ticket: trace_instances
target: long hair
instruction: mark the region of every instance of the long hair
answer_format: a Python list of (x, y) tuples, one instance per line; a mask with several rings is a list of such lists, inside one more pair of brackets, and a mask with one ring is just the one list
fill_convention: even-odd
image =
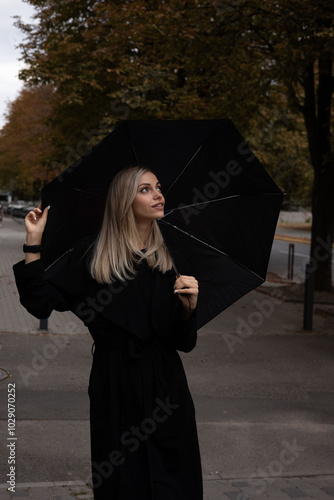
[(146, 244), (145, 254), (138, 247), (139, 237), (132, 208), (132, 204), (136, 195), (140, 179), (144, 173), (153, 171), (144, 167), (134, 166), (120, 171), (113, 180), (110, 186), (106, 202), (105, 210), (101, 229), (94, 245), (92, 258), (90, 264), (90, 273), (97, 282), (103, 284), (111, 283), (116, 280), (129, 280), (135, 276), (135, 263), (145, 258), (152, 269), (157, 269), (164, 273), (172, 268), (172, 260), (164, 244), (162, 236), (156, 220), (152, 221), (151, 228)]

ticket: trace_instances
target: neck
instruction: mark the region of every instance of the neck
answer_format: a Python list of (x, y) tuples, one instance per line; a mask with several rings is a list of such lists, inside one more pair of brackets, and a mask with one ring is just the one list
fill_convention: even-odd
[(139, 240), (138, 245), (139, 243), (139, 248), (142, 249), (146, 247), (146, 245), (147, 239), (151, 230), (151, 222), (143, 222), (137, 221), (136, 224)]

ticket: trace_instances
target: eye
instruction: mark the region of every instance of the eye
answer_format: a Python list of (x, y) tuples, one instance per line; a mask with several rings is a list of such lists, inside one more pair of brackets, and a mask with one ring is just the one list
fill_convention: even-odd
[(147, 192), (148, 188), (146, 187), (143, 188), (139, 191), (142, 193)]
[(162, 189), (161, 186), (157, 186), (157, 188), (156, 189), (161, 192)]

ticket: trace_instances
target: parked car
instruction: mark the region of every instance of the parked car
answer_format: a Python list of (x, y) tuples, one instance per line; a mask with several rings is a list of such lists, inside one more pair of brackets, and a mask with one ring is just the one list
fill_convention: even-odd
[(39, 205), (39, 202), (33, 201), (29, 201), (19, 200), (9, 204), (8, 213), (14, 217), (21, 218), (25, 218), (28, 213)]
[(24, 218), (25, 218), (28, 213), (38, 206), (38, 204), (33, 204), (32, 202), (28, 202), (30, 203), (21, 208), (19, 217)]
[(9, 213), (11, 215), (15, 217), (20, 217), (20, 213), (23, 207), (24, 208), (26, 204), (27, 203), (23, 200), (17, 200), (17, 201), (10, 203), (8, 207)]
[(4, 214), (7, 214), (8, 212), (8, 205), (9, 205), (7, 201), (0, 201), (0, 203), (2, 206), (2, 207)]

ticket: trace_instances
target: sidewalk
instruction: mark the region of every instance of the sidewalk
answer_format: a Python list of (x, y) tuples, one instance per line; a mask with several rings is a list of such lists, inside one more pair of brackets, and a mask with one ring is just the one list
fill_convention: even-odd
[[(259, 500), (263, 499), (284, 500), (289, 500), (298, 498), (320, 500), (333, 500), (334, 496), (334, 476), (318, 476), (291, 478), (254, 478), (251, 482), (249, 479), (225, 480), (221, 478), (216, 474), (211, 477), (204, 478), (205, 488), (206, 493), (203, 500)], [(10, 500), (14, 498), (22, 498), (33, 500), (93, 500), (92, 490), (87, 484), (73, 481), (64, 483), (57, 482), (51, 483), (18, 484), (16, 490), (16, 494), (12, 495), (6, 491), (2, 484), (0, 486), (0, 500)]]
[[(17, 218), (17, 221), (10, 217), (5, 217), (0, 228), (0, 253), (1, 257), (0, 262), (0, 331), (30, 333), (39, 334), (39, 321), (28, 313), (19, 303), (17, 290), (12, 269), (13, 264), (25, 258), (22, 249), (25, 237), (24, 221)], [(63, 313), (53, 312), (50, 317), (49, 322), (49, 332), (54, 333), (61, 333), (69, 331), (71, 334), (82, 333), (88, 333), (87, 329), (80, 320), (71, 313), (67, 312)]]
[[(282, 301), (254, 290), (200, 331), (197, 349), (182, 357), (195, 404), (202, 457), (205, 500), (285, 500), (297, 498), (320, 500), (334, 500), (334, 318), (323, 314), (314, 314), (314, 330), (309, 333), (302, 331), (303, 304)], [(0, 500), (23, 498), (34, 500), (93, 500), (92, 491), (89, 485), (88, 399), (86, 394), (90, 365), (90, 337), (85, 327), (70, 313), (51, 313), (48, 332), (40, 331), (38, 322), (20, 306), (11, 267), (24, 256), (21, 249), (25, 234), (23, 225), (6, 217), (0, 231), (0, 367), (11, 372), (11, 378), (0, 380), (0, 397), (4, 400), (8, 381), (17, 382), (20, 439), (18, 451), (21, 460), (14, 494), (7, 491), (5, 454), (0, 453)], [(48, 358), (45, 367), (25, 385), (18, 369), (20, 363), (31, 369), (34, 353), (44, 353), (55, 339), (65, 339), (65, 348), (59, 348), (58, 356)], [(5, 405), (1, 404), (0, 415), (1, 448), (6, 438)], [(68, 446), (69, 459), (63, 463), (64, 451)]]

